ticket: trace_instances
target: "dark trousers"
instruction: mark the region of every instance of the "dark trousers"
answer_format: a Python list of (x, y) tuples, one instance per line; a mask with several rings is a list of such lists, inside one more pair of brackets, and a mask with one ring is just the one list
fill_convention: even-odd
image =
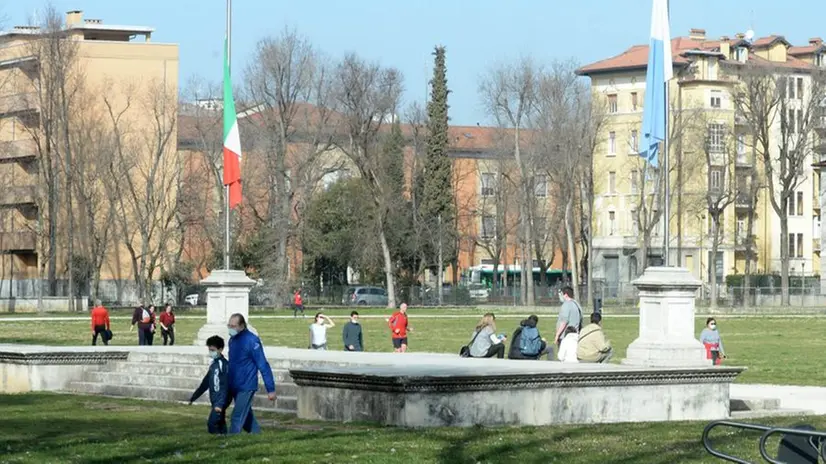
[(242, 430), (252, 434), (260, 433), (261, 429), (253, 414), (252, 405), (255, 391), (244, 391), (234, 393), (234, 406), (231, 419), (229, 434), (239, 434)]
[(175, 339), (174, 331), (174, 327), (170, 326), (167, 331), (162, 329), (161, 334), (163, 338), (163, 346), (170, 345), (174, 345)]
[(207, 424), (209, 434), (220, 434), (224, 435), (227, 434), (227, 429), (225, 411), (219, 412), (215, 411), (214, 407), (209, 414)]
[(108, 340), (106, 336), (106, 330), (107, 330), (105, 325), (96, 325), (94, 328), (94, 333), (92, 337), (92, 345), (96, 345), (99, 334), (103, 343), (103, 344), (108, 346)]
[(143, 346), (148, 345), (152, 345), (153, 339), (153, 334), (150, 326), (142, 326), (140, 323), (138, 326), (138, 339), (139, 345)]
[(500, 359), (503, 359), (505, 354), (505, 348), (504, 343), (498, 343), (490, 346), (487, 352), (483, 357), (487, 358), (491, 358), (495, 356)]
[(297, 317), (297, 313), (300, 311), (302, 315), (303, 318), (304, 314), (304, 306), (303, 304), (297, 305), (299, 304), (295, 304), (294, 307), (294, 317)]

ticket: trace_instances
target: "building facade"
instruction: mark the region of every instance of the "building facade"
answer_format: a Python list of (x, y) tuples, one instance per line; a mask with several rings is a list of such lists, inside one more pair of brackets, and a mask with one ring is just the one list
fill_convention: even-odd
[[(758, 155), (749, 120), (741, 114), (745, 74), (759, 68), (772, 75), (792, 120), (800, 124), (800, 111), (812, 88), (812, 76), (824, 69), (826, 50), (821, 39), (813, 39), (805, 46), (795, 47), (779, 35), (748, 41), (743, 34), (712, 40), (700, 29), (692, 29), (689, 35), (672, 39), (674, 77), (669, 84), (670, 117), (669, 125), (671, 172), (671, 231), (663, 231), (662, 202), (652, 186), (660, 180), (638, 155), (644, 102), (648, 46), (634, 46), (619, 55), (584, 66), (578, 73), (590, 77), (596, 104), (603, 105), (606, 113), (601, 145), (594, 155), (594, 277), (611, 293), (631, 293), (630, 282), (643, 272), (643, 264), (657, 265), (663, 262), (664, 240), (669, 240), (671, 263), (686, 267), (707, 284), (715, 273), (717, 282), (724, 283), (726, 275), (743, 274), (749, 254), (752, 274), (780, 274), (782, 247), (788, 247), (791, 276), (821, 275), (820, 174), (811, 164), (820, 159), (821, 146), (814, 142), (786, 207), (788, 211), (788, 236), (781, 237), (780, 218), (771, 205), (765, 166)], [(712, 200), (730, 189), (733, 198), (720, 209), (720, 230), (716, 257), (712, 252), (712, 211)], [(770, 134), (772, 159), (779, 159), (777, 144), (786, 118), (773, 113)]]

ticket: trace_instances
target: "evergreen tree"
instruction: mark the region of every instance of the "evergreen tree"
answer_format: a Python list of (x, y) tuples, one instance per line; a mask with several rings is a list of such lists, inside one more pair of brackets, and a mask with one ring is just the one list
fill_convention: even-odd
[[(428, 249), (427, 256), (432, 268), (437, 268), (445, 262), (453, 261), (455, 253), (454, 247), (455, 227), (454, 223), (455, 215), (452, 182), (452, 163), (448, 155), (448, 93), (444, 47), (435, 47), (434, 73), (431, 82), (431, 98), (427, 105), (428, 120), (427, 125), (427, 148), (422, 175), (421, 194), (419, 201), (419, 215), (425, 226), (425, 232), (428, 237)], [(438, 263), (438, 249), (441, 245), (443, 262)], [(442, 270), (434, 269), (440, 276)]]

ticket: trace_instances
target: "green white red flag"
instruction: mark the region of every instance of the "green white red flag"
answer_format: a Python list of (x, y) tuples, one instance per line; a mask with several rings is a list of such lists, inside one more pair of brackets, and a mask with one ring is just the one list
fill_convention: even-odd
[(241, 203), (242, 198), (240, 164), (242, 155), (236, 111), (233, 96), (228, 53), (228, 41), (225, 39), (224, 50), (223, 98), (223, 184), (229, 187), (229, 207), (233, 208)]

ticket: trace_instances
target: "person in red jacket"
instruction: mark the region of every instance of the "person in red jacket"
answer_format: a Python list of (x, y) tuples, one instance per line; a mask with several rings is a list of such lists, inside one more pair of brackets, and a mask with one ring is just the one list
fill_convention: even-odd
[(299, 311), (302, 313), (302, 318), (305, 318), (304, 309), (302, 294), (301, 295), (302, 289), (300, 288), (294, 291), (294, 318), (296, 318)]
[(108, 311), (102, 304), (100, 300), (96, 300), (95, 305), (90, 314), (91, 318), (92, 340), (92, 346), (96, 345), (98, 336), (100, 335), (104, 345), (108, 345), (109, 340), (108, 333), (110, 330), (110, 320)]
[(408, 328), (408, 319), (406, 314), (407, 310), (407, 303), (402, 303), (399, 308), (399, 311), (395, 312), (388, 320), (388, 324), (391, 330), (391, 336), (395, 353), (403, 353), (407, 351), (408, 344), (407, 335), (408, 331), (412, 332), (412, 328)]
[(174, 345), (175, 339), (174, 329), (175, 319), (171, 303), (167, 303), (163, 311), (159, 317), (159, 322), (161, 326), (161, 333), (163, 340), (163, 345), (166, 346), (167, 344), (171, 346)]

